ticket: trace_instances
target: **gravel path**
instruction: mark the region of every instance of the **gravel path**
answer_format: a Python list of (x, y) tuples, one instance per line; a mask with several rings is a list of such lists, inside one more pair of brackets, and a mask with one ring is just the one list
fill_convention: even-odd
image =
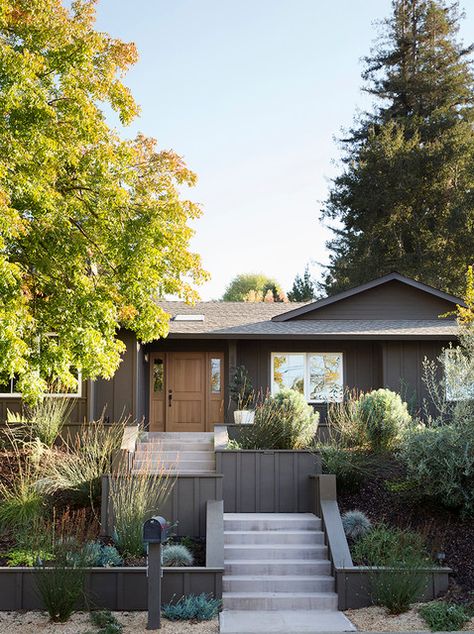
[[(385, 608), (374, 606), (353, 610), (348, 610), (344, 612), (345, 614), (360, 631), (398, 632), (401, 631), (425, 631), (430, 632), (428, 626), (418, 613), (418, 606), (422, 604), (414, 604), (408, 612), (398, 615), (392, 615), (388, 614)], [(470, 631), (474, 630), (474, 619), (472, 619), (462, 630)]]
[[(88, 613), (75, 613), (68, 622), (63, 624), (50, 624), (47, 613), (35, 612), (20, 613), (16, 612), (0, 612), (0, 634), (84, 634), (98, 631), (91, 624)], [(197, 623), (183, 622), (171, 622), (163, 619), (161, 631), (167, 634), (214, 634), (218, 632), (218, 624), (217, 619)], [(124, 626), (123, 634), (150, 634), (146, 629), (147, 612), (115, 612), (114, 614)]]

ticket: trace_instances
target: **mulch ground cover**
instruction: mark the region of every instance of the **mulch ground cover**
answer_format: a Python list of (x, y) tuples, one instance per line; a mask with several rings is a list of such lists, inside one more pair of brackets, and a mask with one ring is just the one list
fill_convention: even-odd
[[(423, 535), (436, 560), (438, 553), (444, 553), (445, 558), (442, 563), (453, 570), (453, 580), (458, 587), (452, 591), (469, 599), (469, 593), (474, 592), (474, 518), (463, 518), (457, 511), (448, 509), (429, 501), (418, 498), (411, 492), (407, 494), (391, 491), (387, 483), (386, 474), (382, 473), (369, 478), (355, 491), (338, 490), (338, 501), (341, 512), (357, 509), (364, 512), (373, 523), (384, 522), (391, 526), (415, 530)], [(389, 480), (393, 479), (393, 471)]]

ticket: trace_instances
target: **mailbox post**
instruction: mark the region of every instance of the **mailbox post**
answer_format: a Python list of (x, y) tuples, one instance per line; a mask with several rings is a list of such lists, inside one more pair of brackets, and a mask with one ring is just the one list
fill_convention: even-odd
[(154, 516), (144, 522), (143, 529), (143, 537), (144, 541), (147, 545), (148, 558), (147, 575), (148, 597), (148, 616), (147, 629), (152, 630), (157, 630), (161, 629), (161, 580), (162, 576), (161, 555), (161, 543), (167, 539), (167, 524), (164, 518), (158, 516)]

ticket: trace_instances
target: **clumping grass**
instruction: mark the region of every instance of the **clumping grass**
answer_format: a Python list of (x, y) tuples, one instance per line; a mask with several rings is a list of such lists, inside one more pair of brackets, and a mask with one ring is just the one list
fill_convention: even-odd
[(221, 606), (221, 601), (203, 593), (199, 595), (188, 595), (180, 598), (177, 602), (166, 604), (162, 606), (162, 613), (164, 617), (172, 621), (185, 620), (194, 620), (198, 621), (209, 620), (217, 616)]
[(371, 584), (373, 600), (376, 604), (385, 606), (390, 614), (399, 614), (409, 610), (411, 603), (419, 599), (423, 592), (426, 588), (428, 580), (426, 573), (423, 572), (423, 563), (418, 560), (411, 562), (406, 561), (402, 563), (398, 562), (394, 562), (386, 567), (373, 572), (371, 576)]
[(70, 553), (65, 550), (56, 552), (55, 566), (39, 568), (35, 577), (38, 591), (52, 622), (66, 622), (75, 611), (80, 599), (84, 597), (85, 569), (82, 562), (77, 560), (73, 562), (66, 556)]
[(153, 514), (157, 514), (166, 501), (172, 490), (175, 480), (171, 475), (161, 469), (156, 472), (143, 473), (137, 474), (127, 473), (110, 476), (110, 495), (113, 507), (114, 521), (114, 540), (119, 551), (124, 556), (139, 557), (144, 554), (143, 531), (143, 522)]
[(114, 452), (120, 447), (125, 421), (120, 421), (111, 425), (106, 425), (102, 417), (100, 420), (83, 424), (74, 443), (65, 445), (65, 450), (51, 450), (43, 460), (43, 476), (38, 484), (41, 491), (47, 494), (53, 494), (61, 491), (66, 492), (74, 498), (77, 503), (90, 504), (93, 508), (100, 495), (101, 476), (110, 472), (111, 463)]
[(353, 540), (359, 539), (368, 533), (372, 529), (372, 525), (368, 517), (363, 512), (356, 510), (348, 511), (342, 515), (342, 522), (345, 534), (349, 538)]
[(194, 561), (193, 555), (185, 545), (181, 544), (168, 544), (163, 546), (162, 552), (163, 566), (173, 567), (192, 566)]
[(45, 503), (44, 496), (38, 489), (36, 485), (38, 474), (38, 466), (30, 453), (7, 427), (3, 433), (8, 442), (10, 449), (8, 457), (4, 458), (5, 465), (8, 465), (9, 475), (4, 479), (0, 480), (0, 528), (16, 531), (30, 530), (32, 526), (39, 520), (43, 513)]
[(431, 631), (456, 631), (461, 630), (466, 623), (470, 620), (471, 616), (463, 606), (443, 601), (434, 601), (421, 606), (419, 613), (429, 626)]
[(382, 523), (375, 526), (353, 544), (351, 548), (354, 561), (361, 565), (378, 566), (385, 566), (416, 562), (422, 562), (426, 567), (430, 562), (423, 538), (420, 534), (411, 531), (393, 528)]

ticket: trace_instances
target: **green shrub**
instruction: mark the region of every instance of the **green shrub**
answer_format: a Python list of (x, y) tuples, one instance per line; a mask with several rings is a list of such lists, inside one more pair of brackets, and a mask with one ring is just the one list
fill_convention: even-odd
[(41, 550), (36, 552), (32, 550), (18, 549), (18, 548), (9, 551), (6, 555), (7, 565), (11, 567), (21, 566), (32, 567), (38, 565), (39, 562), (44, 562), (52, 560), (55, 556), (50, 552)]
[(85, 574), (84, 562), (80, 561), (72, 563), (68, 560), (66, 552), (57, 552), (55, 566), (39, 568), (35, 577), (39, 593), (52, 622), (66, 622), (76, 609), (79, 601), (84, 596)]
[(368, 533), (372, 529), (372, 525), (368, 517), (363, 512), (356, 510), (352, 511), (348, 511), (342, 515), (342, 522), (345, 534), (349, 538), (353, 540), (359, 539)]
[(380, 524), (375, 526), (353, 544), (351, 549), (354, 561), (359, 565), (378, 566), (387, 566), (406, 562), (410, 564), (414, 562), (428, 564), (429, 560), (424, 541), (421, 535), (411, 531), (395, 528), (391, 528), (384, 524)]
[(90, 618), (93, 625), (99, 629), (96, 634), (120, 634), (123, 630), (123, 626), (112, 613), (108, 610), (98, 610), (90, 613)]
[(180, 598), (177, 602), (166, 604), (162, 606), (162, 613), (164, 617), (172, 621), (185, 620), (194, 620), (198, 621), (209, 620), (217, 616), (221, 606), (221, 601), (218, 599), (213, 599), (210, 595), (202, 594), (200, 595), (188, 595)]
[(427, 496), (448, 507), (456, 507), (462, 509), (465, 514), (472, 515), (474, 511), (474, 424), (469, 426), (443, 425), (431, 428), (423, 427), (411, 431), (405, 436), (399, 452), (399, 457), (406, 468), (406, 477), (420, 495)]
[(244, 449), (302, 449), (311, 446), (314, 442), (319, 416), (307, 402), (302, 394), (290, 389), (282, 389), (275, 396), (266, 398), (262, 404), (256, 408), (254, 424), (242, 427), (238, 441), (240, 447)]
[(380, 389), (361, 395), (357, 407), (357, 412), (370, 448), (375, 451), (383, 451), (392, 450), (399, 442), (403, 433), (407, 428), (412, 420), (407, 408), (407, 404), (403, 402), (399, 395), (387, 389)]
[(169, 544), (164, 546), (162, 550), (163, 560), (163, 565), (169, 567), (192, 566), (194, 561), (193, 555), (185, 545), (181, 544)]
[(336, 442), (331, 444), (321, 445), (318, 447), (321, 457), (323, 472), (335, 475), (338, 489), (350, 492), (358, 490), (364, 481), (373, 473), (374, 461), (370, 454), (363, 450), (349, 448), (341, 445)]
[(470, 616), (463, 606), (442, 601), (435, 601), (426, 604), (420, 607), (419, 612), (428, 625), (431, 631), (456, 631), (461, 630), (466, 623), (470, 620)]
[(427, 574), (422, 571), (422, 561), (416, 559), (411, 562), (406, 559), (403, 563), (397, 561), (387, 564), (387, 568), (372, 572), (371, 579), (372, 598), (376, 604), (383, 606), (392, 614), (400, 614), (409, 610), (411, 603), (419, 599), (426, 588), (428, 580)]
[(328, 405), (327, 418), (328, 428), (330, 436), (330, 444), (338, 446), (342, 448), (357, 448), (362, 449), (366, 447), (367, 439), (364, 427), (361, 423), (358, 411), (358, 402), (359, 394), (355, 391), (346, 391), (343, 401), (330, 403)]
[(110, 495), (113, 507), (114, 519), (114, 541), (120, 553), (124, 556), (139, 557), (143, 555), (145, 551), (143, 540), (143, 522), (153, 514), (157, 514), (170, 494), (175, 481), (170, 475), (161, 470), (155, 473), (127, 474), (111, 476), (110, 481)]

